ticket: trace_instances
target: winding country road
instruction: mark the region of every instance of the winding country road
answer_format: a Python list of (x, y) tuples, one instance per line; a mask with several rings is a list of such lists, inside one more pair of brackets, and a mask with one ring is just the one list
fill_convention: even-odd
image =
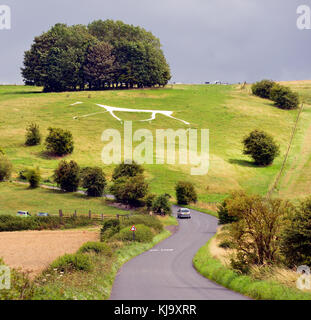
[[(201, 276), (194, 268), (192, 264), (192, 260), (197, 251), (201, 247), (216, 233), (217, 225), (217, 218), (191, 209), (192, 219), (179, 220), (179, 227), (177, 232), (167, 239), (160, 243), (150, 250), (134, 258), (125, 264), (119, 271), (113, 287), (110, 299), (113, 300), (240, 300), (248, 298), (237, 293), (231, 291)], [(174, 206), (173, 211), (175, 215), (178, 207)]]

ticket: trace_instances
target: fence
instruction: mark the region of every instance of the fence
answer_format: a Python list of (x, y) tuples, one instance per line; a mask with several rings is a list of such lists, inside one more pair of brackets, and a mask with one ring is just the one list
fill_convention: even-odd
[[(93, 211), (89, 210), (88, 215), (84, 214), (80, 214), (79, 216), (82, 217), (87, 217), (92, 220), (94, 221), (101, 222), (105, 220), (106, 219), (112, 219), (116, 218), (119, 219), (124, 218), (129, 219), (130, 216), (132, 216), (132, 212), (131, 214), (123, 214), (111, 215), (97, 214), (91, 212)], [(62, 209), (60, 209), (59, 212), (58, 216), (61, 218), (67, 218), (78, 217), (78, 215), (77, 210), (75, 210), (73, 214), (64, 214)]]

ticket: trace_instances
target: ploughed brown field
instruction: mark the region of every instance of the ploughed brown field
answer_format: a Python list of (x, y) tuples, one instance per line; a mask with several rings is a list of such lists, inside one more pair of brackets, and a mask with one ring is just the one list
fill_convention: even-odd
[(16, 268), (20, 268), (22, 271), (29, 272), (31, 277), (34, 277), (47, 267), (57, 258), (67, 253), (74, 253), (87, 241), (99, 241), (99, 231), (89, 230), (58, 230), (56, 231), (33, 231), (11, 232), (0, 232), (0, 256), (9, 267)]

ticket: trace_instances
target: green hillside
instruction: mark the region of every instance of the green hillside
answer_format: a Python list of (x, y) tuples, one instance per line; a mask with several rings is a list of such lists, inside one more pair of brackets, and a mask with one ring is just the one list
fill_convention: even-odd
[[(202, 202), (213, 202), (221, 199), (232, 190), (243, 188), (249, 191), (263, 194), (268, 191), (280, 169), (298, 111), (286, 111), (275, 108), (271, 101), (258, 98), (252, 95), (249, 87), (243, 89), (238, 85), (226, 86), (176, 85), (161, 89), (51, 93), (42, 93), (40, 88), (20, 86), (0, 86), (0, 145), (14, 164), (14, 177), (21, 170), (28, 167), (39, 166), (45, 179), (51, 177), (60, 159), (48, 157), (44, 152), (44, 146), (28, 147), (24, 146), (25, 128), (29, 122), (37, 122), (45, 138), (48, 126), (61, 127), (71, 130), (75, 141), (75, 152), (65, 159), (75, 159), (81, 166), (100, 165), (109, 177), (114, 167), (105, 165), (101, 162), (101, 154), (104, 144), (101, 140), (102, 131), (111, 127), (123, 131), (123, 125), (103, 109), (99, 108), (96, 104), (127, 108), (166, 110), (174, 111), (173, 116), (190, 122), (190, 128), (210, 129), (210, 169), (206, 176), (190, 176), (190, 165), (146, 165), (146, 174), (152, 189), (156, 193), (167, 192), (174, 195), (174, 185), (179, 180), (188, 180), (195, 183)], [(311, 81), (288, 83), (293, 89), (299, 91), (305, 102), (304, 108), (287, 166), (279, 185), (279, 195), (298, 198), (309, 193), (309, 177), (311, 177), (311, 138)], [(274, 136), (281, 147), (281, 154), (269, 168), (256, 168), (242, 152), (241, 139), (252, 130), (257, 128), (262, 129)], [(124, 120), (133, 120), (133, 130), (146, 128), (151, 130), (171, 128), (188, 128), (187, 124), (159, 115), (152, 122), (140, 122), (134, 121), (150, 118), (149, 114), (123, 113), (116, 114)], [(70, 105), (78, 101), (83, 103), (72, 106)], [(0, 191), (4, 186), (0, 183)], [(91, 116), (81, 117), (93, 113)]]

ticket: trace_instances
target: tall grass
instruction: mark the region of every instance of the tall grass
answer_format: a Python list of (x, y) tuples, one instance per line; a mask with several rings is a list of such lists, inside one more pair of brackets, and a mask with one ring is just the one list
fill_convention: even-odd
[(210, 241), (199, 250), (193, 259), (193, 263), (198, 272), (207, 278), (214, 281), (227, 288), (257, 300), (311, 300), (311, 293), (302, 292), (297, 289), (287, 287), (277, 282), (271, 281), (254, 280), (249, 276), (241, 275), (226, 267), (218, 260), (212, 257), (209, 250)]

